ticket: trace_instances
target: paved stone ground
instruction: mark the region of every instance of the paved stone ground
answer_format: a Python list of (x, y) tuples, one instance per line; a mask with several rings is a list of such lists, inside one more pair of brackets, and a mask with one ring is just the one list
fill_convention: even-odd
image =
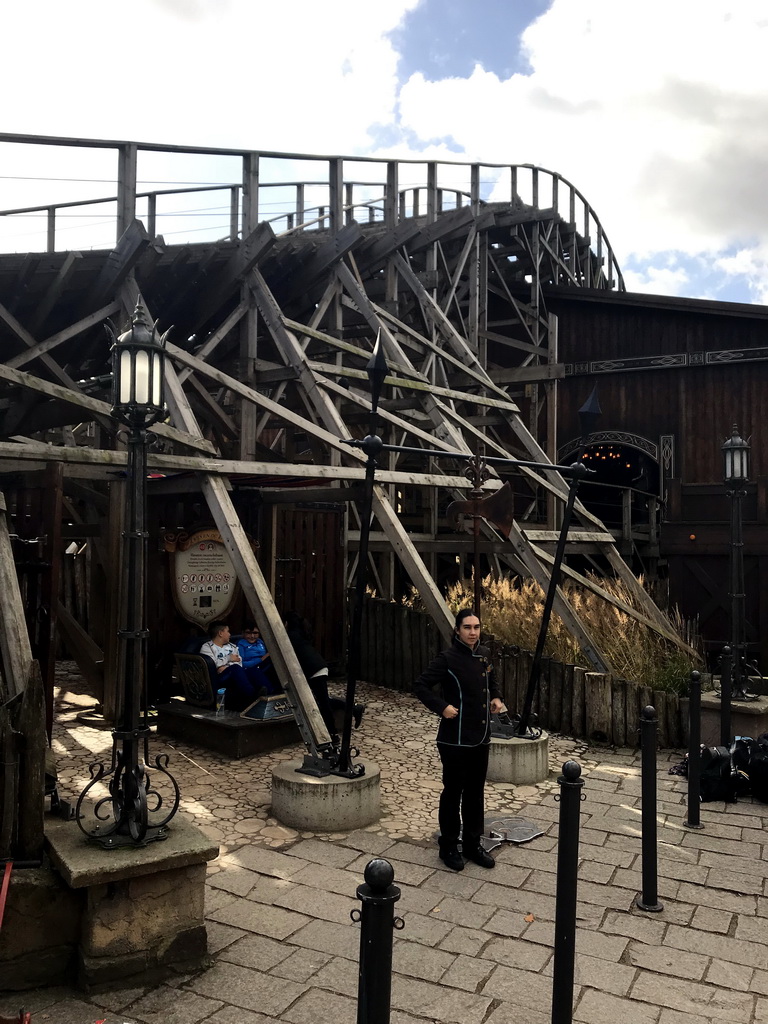
[[(368, 709), (359, 737), (362, 754), (381, 765), (384, 815), (376, 826), (350, 834), (317, 835), (286, 829), (269, 816), (269, 778), (275, 762), (298, 755), (298, 747), (236, 763), (187, 745), (156, 741), (155, 750), (167, 749), (182, 789), (182, 809), (221, 844), (221, 857), (210, 865), (207, 910), (211, 967), (148, 989), (139, 985), (92, 996), (62, 988), (23, 994), (34, 1024), (267, 1024), (271, 1022), (352, 1024), (356, 1019), (358, 926), (349, 921), (357, 887), (370, 856), (385, 856), (393, 864), (402, 895), (397, 907), (406, 927), (395, 936), (391, 1024), (516, 1024), (550, 1024), (558, 807), (555, 775), (536, 788), (488, 784), (488, 813), (522, 814), (545, 828), (545, 834), (524, 845), (501, 847), (493, 872), (469, 864), (460, 875), (443, 869), (433, 845), (440, 774), (433, 744), (434, 720), (412, 698), (365, 686)], [(571, 756), (582, 764), (585, 782), (581, 819), (576, 976), (574, 1021), (590, 1024), (764, 1024), (768, 1019), (768, 971), (767, 804), (703, 804), (701, 832), (684, 828), (686, 783), (667, 772), (681, 752), (662, 751), (658, 771), (659, 895), (664, 911), (654, 914), (639, 911), (633, 903), (640, 888), (640, 763), (637, 751), (593, 748), (569, 738), (551, 737), (550, 760), (555, 771)], [(109, 735), (77, 723), (76, 712), (89, 702), (75, 673), (61, 666), (55, 739), (62, 796), (75, 795), (88, 780), (87, 761), (109, 748)], [(0, 996), (0, 1014), (17, 1009), (23, 997)]]

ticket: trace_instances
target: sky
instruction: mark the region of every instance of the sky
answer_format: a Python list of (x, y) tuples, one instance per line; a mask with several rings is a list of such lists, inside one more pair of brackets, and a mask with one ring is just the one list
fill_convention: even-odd
[[(535, 164), (558, 172), (580, 190), (597, 213), (624, 273), (627, 290), (768, 304), (768, 3), (756, 0), (323, 0), (15, 0), (0, 12), (4, 51), (0, 69), (2, 132), (298, 153), (431, 159), (502, 164)], [(115, 166), (113, 152), (0, 145), (0, 210), (109, 194)], [(151, 157), (142, 160), (139, 177), (154, 183), (239, 181), (239, 164), (235, 159)], [(216, 225), (202, 198), (178, 200), (162, 229), (168, 243), (221, 230), (227, 196), (216, 192)], [(91, 207), (86, 235), (75, 237), (83, 222), (61, 220), (56, 247), (107, 245), (105, 211)], [(44, 220), (40, 216), (0, 220), (0, 250), (36, 248)], [(316, 174), (314, 165), (294, 161), (280, 171), (292, 180)], [(272, 208), (277, 212), (285, 197), (275, 189)], [(489, 172), (487, 187), (492, 192), (498, 172)]]

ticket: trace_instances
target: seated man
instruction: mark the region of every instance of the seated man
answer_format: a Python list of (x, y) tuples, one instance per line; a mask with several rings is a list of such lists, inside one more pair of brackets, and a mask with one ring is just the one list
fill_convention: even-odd
[(242, 664), (246, 671), (253, 669), (259, 669), (264, 677), (261, 685), (266, 686), (270, 693), (276, 693), (282, 691), (275, 675), (270, 656), (267, 650), (259, 629), (253, 622), (249, 620), (242, 631), (242, 636), (237, 642), (237, 647), (242, 659)]
[(267, 691), (263, 675), (260, 669), (254, 667), (247, 669), (243, 667), (241, 656), (235, 644), (230, 641), (230, 630), (227, 624), (219, 621), (211, 623), (208, 628), (209, 640), (201, 646), (199, 653), (213, 660), (220, 687), (225, 689), (225, 708), (234, 711), (242, 711)]

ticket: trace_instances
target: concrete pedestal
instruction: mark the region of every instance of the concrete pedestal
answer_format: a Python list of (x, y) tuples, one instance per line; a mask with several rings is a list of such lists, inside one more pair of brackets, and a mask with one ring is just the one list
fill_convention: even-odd
[(490, 744), (489, 762), (487, 780), (494, 782), (502, 782), (523, 785), (532, 785), (546, 780), (549, 774), (548, 745), (549, 738), (547, 732), (542, 732), (541, 736), (535, 740), (514, 738), (506, 739), (492, 738)]
[(303, 760), (292, 760), (281, 764), (274, 769), (272, 775), (272, 814), (283, 824), (300, 830), (337, 832), (357, 829), (377, 821), (380, 816), (380, 771), (378, 765), (370, 761), (365, 761), (365, 775), (350, 779), (332, 775), (321, 778), (310, 776), (297, 771)]
[[(736, 736), (748, 736), (755, 738), (768, 730), (768, 697), (762, 696), (756, 700), (749, 702), (731, 701), (731, 740)], [(704, 693), (701, 700), (701, 742), (709, 746), (720, 745), (720, 728), (721, 700), (710, 693)]]
[(194, 825), (177, 813), (168, 828), (168, 838), (141, 848), (127, 847), (107, 851), (87, 841), (74, 821), (51, 823), (46, 828), (46, 843), (51, 864), (66, 886), (80, 895), (81, 905), (76, 954), (79, 985), (87, 989), (111, 985), (138, 974), (158, 974), (172, 965), (199, 966), (207, 956), (207, 940), (204, 919), (205, 863), (218, 855), (218, 848)]

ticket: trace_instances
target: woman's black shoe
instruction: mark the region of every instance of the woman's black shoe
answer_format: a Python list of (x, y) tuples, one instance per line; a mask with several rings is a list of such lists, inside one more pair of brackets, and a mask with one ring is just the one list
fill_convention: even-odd
[(483, 847), (478, 845), (477, 847), (465, 852), (465, 856), (474, 863), (486, 868), (491, 868), (495, 867), (495, 860)]
[(464, 867), (464, 860), (458, 849), (458, 846), (454, 844), (440, 849), (440, 858), (449, 869), (456, 871), (461, 871)]

